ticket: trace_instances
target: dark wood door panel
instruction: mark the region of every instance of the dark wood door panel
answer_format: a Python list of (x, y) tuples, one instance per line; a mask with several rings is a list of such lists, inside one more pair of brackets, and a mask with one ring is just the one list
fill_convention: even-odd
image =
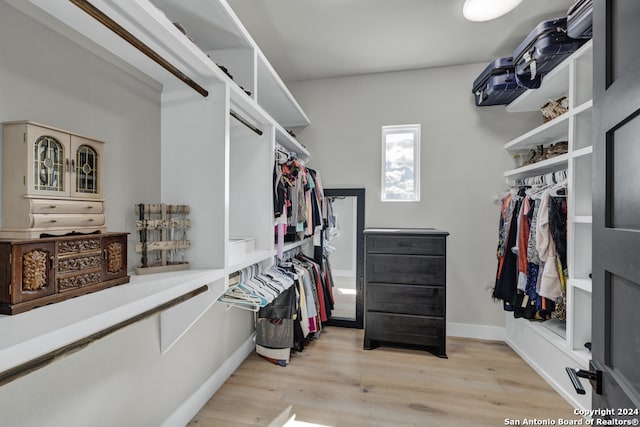
[[(607, 304), (610, 308), (607, 318), (606, 328), (610, 330), (610, 335), (606, 341), (605, 356), (605, 364), (616, 374), (618, 382), (635, 395), (635, 400), (640, 401), (638, 393), (640, 389), (640, 371), (638, 367), (638, 357), (640, 353), (640, 339), (634, 338), (634, 331), (640, 323), (640, 311), (636, 303), (640, 300), (640, 284), (611, 273), (606, 273), (605, 290), (608, 300)], [(635, 325), (635, 328), (630, 328), (629, 325)]]
[(636, 112), (632, 117), (624, 119), (622, 124), (607, 133), (606, 144), (606, 187), (607, 191), (606, 208), (606, 227), (616, 228), (640, 230), (640, 185), (640, 144), (639, 140), (640, 130), (640, 116)]
[[(637, 368), (637, 361), (640, 356), (640, 316), (638, 308), (640, 304), (640, 221), (637, 217), (640, 209), (640, 120), (640, 80), (637, 73), (640, 68), (640, 3), (636, 0), (594, 0), (593, 30), (594, 36), (593, 179), (592, 324), (592, 367), (602, 372), (603, 381), (601, 395), (596, 389), (592, 395), (592, 409), (640, 408), (640, 374)], [(616, 414), (612, 418), (624, 419)]]

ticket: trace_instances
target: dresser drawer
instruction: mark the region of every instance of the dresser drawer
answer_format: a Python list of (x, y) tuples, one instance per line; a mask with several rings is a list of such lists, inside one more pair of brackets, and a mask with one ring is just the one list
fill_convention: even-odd
[(365, 331), (367, 339), (407, 344), (431, 346), (440, 346), (444, 338), (444, 319), (437, 319), (411, 315), (370, 312), (366, 312), (366, 327)]
[(31, 227), (36, 228), (72, 227), (89, 227), (94, 226), (98, 227), (103, 226), (105, 222), (105, 218), (104, 214), (31, 214)]
[(366, 279), (367, 283), (373, 282), (382, 283), (415, 284), (438, 286), (444, 286), (445, 281), (446, 263), (445, 258), (441, 256), (398, 255), (373, 254), (369, 253), (366, 256)]
[(427, 316), (444, 316), (445, 310), (445, 288), (441, 287), (391, 284), (369, 283), (366, 287), (366, 309), (370, 311), (379, 311), (393, 313), (422, 315)]
[(79, 201), (65, 200), (43, 199), (30, 199), (30, 212), (36, 214), (99, 214), (103, 213), (103, 203), (96, 201)]
[(441, 236), (426, 237), (422, 236), (398, 236), (366, 235), (366, 252), (402, 254), (435, 255), (445, 255), (446, 245), (445, 237)]

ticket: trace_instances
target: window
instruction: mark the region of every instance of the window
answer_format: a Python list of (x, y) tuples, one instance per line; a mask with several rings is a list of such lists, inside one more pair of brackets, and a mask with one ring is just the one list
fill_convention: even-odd
[(382, 126), (382, 182), (381, 201), (420, 201), (419, 185), (420, 181), (419, 165), (420, 153), (420, 125), (402, 125), (398, 126)]

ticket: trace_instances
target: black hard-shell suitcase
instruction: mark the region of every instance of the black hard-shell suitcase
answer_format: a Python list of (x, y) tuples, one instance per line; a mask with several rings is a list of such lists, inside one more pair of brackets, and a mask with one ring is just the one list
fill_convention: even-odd
[(526, 88), (520, 87), (515, 80), (515, 70), (511, 57), (504, 57), (492, 61), (474, 81), (472, 90), (475, 100), (476, 106), (507, 105), (524, 92)]
[(516, 73), (516, 79), (519, 85), (532, 89), (540, 87), (543, 76), (554, 68), (567, 57), (574, 52), (584, 43), (587, 39), (574, 39), (569, 37), (566, 32), (567, 26), (567, 17), (562, 17), (541, 22), (525, 39), (514, 52), (513, 56)]
[(588, 39), (592, 38), (592, 24), (593, 4), (593, 0), (578, 0), (569, 8), (567, 15), (567, 33), (569, 37), (577, 39)]

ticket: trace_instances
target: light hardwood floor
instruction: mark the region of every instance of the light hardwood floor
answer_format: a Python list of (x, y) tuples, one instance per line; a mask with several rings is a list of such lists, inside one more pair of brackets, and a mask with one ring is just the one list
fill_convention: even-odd
[(250, 355), (190, 423), (189, 427), (230, 426), (267, 426), (291, 405), (296, 420), (325, 426), (446, 427), (493, 427), (505, 425), (505, 419), (579, 419), (573, 413), (573, 408), (504, 343), (448, 337), (447, 346), (448, 359), (442, 359), (423, 351), (384, 347), (366, 351), (362, 349), (363, 331), (332, 327), (324, 329), (321, 338), (308, 345), (302, 353), (293, 353), (288, 367), (275, 366), (254, 354)]

